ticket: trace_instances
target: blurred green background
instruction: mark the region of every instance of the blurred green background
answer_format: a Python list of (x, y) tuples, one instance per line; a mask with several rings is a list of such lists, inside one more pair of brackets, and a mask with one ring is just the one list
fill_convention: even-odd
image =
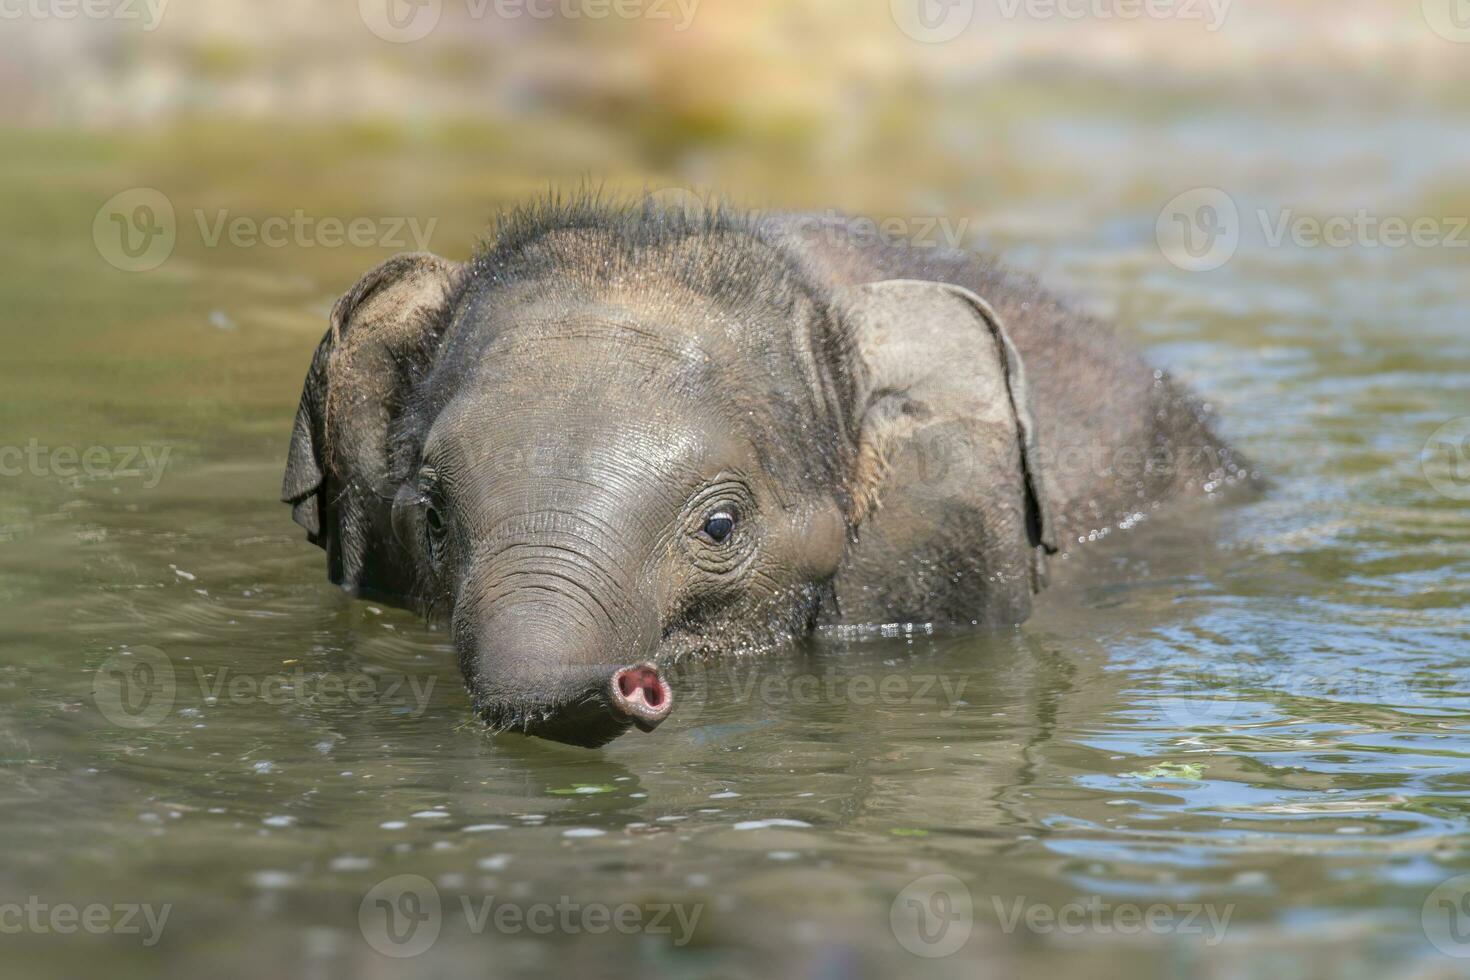
[[(207, 436), (213, 413), (279, 409), (295, 392), (268, 353), (312, 334), (327, 303), (370, 264), (421, 239), (431, 249), (462, 258), (504, 205), (553, 189), (716, 194), (743, 206), (842, 210), (892, 222), (902, 234), (1005, 251), (1043, 275), (1077, 276), (1057, 256), (1074, 246), (1104, 242), (1142, 271), (1172, 272), (1145, 225), (1179, 192), (1201, 186), (1332, 214), (1362, 207), (1439, 215), (1470, 204), (1462, 179), (1470, 63), (1452, 1), (1339, 3), (1328, 0), (506, 0), (87, 0), (12, 0), (0, 22), (0, 196), (11, 227), (0, 294), (14, 329), (48, 337), (64, 317), (67, 339), (13, 351), (25, 365), (1, 399), (12, 416), (46, 427), (38, 386), (55, 386), (59, 371), (87, 392), (99, 377), (126, 376), (107, 386), (111, 418), (125, 422), (131, 404), (156, 416), (161, 372), (203, 397), (192, 435)], [(113, 237), (136, 218), (138, 189), (158, 191), (173, 211), (165, 260), (140, 272), (122, 271)], [(148, 334), (114, 331), (119, 308), (140, 301), (151, 306)], [(232, 337), (228, 359), (189, 326), (250, 327)], [(304, 221), (306, 229), (263, 244), (263, 222)], [(227, 306), (207, 281), (224, 275), (247, 287)], [(367, 243), (343, 244), (340, 225), (369, 221)], [(219, 236), (235, 220), (257, 237)], [(267, 432), (279, 419), (252, 413)]]

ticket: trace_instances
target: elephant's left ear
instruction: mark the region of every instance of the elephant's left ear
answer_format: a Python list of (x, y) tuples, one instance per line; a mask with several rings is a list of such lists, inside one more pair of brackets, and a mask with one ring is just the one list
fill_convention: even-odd
[[(1045, 556), (1057, 550), (1049, 487), (1024, 364), (998, 315), (980, 296), (958, 285), (916, 280), (890, 280), (848, 288), (837, 298), (860, 362), (857, 412), (858, 456), (850, 491), (850, 521), (860, 536), (837, 580), (843, 619), (882, 617), (882, 621), (1021, 622), (1029, 614), (1032, 594), (1045, 584)], [(907, 580), (891, 589), (883, 583)], [(926, 599), (901, 599), (905, 593)]]
[(443, 308), (460, 266), (429, 253), (407, 253), (393, 257), (362, 277), (332, 308), (329, 329), (317, 347), (305, 380), (293, 428), (281, 496), (292, 508), (292, 517), (328, 555), (329, 578), (345, 587), (397, 591), (395, 577), (406, 564), (393, 554), (388, 436), (391, 419), (404, 397), (412, 366), (430, 358), (438, 341), (435, 313)]

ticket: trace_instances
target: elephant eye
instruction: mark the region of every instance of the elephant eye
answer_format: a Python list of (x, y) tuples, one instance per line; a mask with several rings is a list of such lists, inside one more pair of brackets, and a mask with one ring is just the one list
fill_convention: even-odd
[(425, 514), (425, 525), (427, 530), (429, 554), (432, 559), (437, 561), (441, 552), (445, 530), (445, 525), (442, 515), (433, 504), (428, 504)]
[(702, 531), (709, 539), (718, 544), (724, 542), (733, 531), (735, 522), (734, 516), (729, 511), (718, 511), (707, 518), (703, 526)]

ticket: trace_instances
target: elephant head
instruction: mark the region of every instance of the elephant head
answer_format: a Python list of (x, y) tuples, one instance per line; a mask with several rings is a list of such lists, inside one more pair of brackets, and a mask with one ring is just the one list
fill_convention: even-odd
[[(464, 266), (424, 254), (398, 256), (371, 272), (339, 301), (309, 371), (294, 429), (283, 493), (313, 541), (326, 549), (330, 577), (350, 590), (399, 597), (447, 620), (474, 706), (489, 725), (589, 746), (663, 721), (674, 701), (663, 670), (679, 657), (762, 650), (827, 622), (861, 619), (1007, 619), (1024, 616), (1035, 583), (1035, 550), (1049, 543), (1023, 374), (1001, 327), (976, 298), (931, 282), (826, 289), (753, 225), (727, 215), (573, 207), (535, 209), (509, 221), (492, 245)], [(894, 583), (926, 584), (931, 557), (974, 577), (959, 591), (915, 592)], [(952, 464), (939, 479), (921, 468), (936, 445)]]

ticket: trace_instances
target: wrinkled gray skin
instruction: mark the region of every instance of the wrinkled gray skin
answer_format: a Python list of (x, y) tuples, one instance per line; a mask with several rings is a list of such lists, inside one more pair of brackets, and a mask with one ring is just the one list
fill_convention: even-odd
[[(772, 647), (824, 624), (1014, 625), (1026, 618), (1057, 546), (1130, 517), (1177, 493), (1250, 480), (1242, 463), (1211, 434), (1197, 405), (1097, 323), (1068, 311), (1025, 279), (972, 255), (886, 243), (843, 222), (787, 216), (755, 222), (729, 215), (580, 203), (534, 207), (507, 220), (495, 241), (463, 266), (427, 254), (401, 255), (372, 271), (338, 302), (305, 384), (282, 495), (328, 557), (330, 578), (351, 590), (415, 604), (448, 621), (475, 709), (488, 724), (583, 745), (602, 744), (638, 721), (612, 709), (608, 680), (621, 666)], [(723, 542), (708, 533), (712, 514), (734, 518)]]

